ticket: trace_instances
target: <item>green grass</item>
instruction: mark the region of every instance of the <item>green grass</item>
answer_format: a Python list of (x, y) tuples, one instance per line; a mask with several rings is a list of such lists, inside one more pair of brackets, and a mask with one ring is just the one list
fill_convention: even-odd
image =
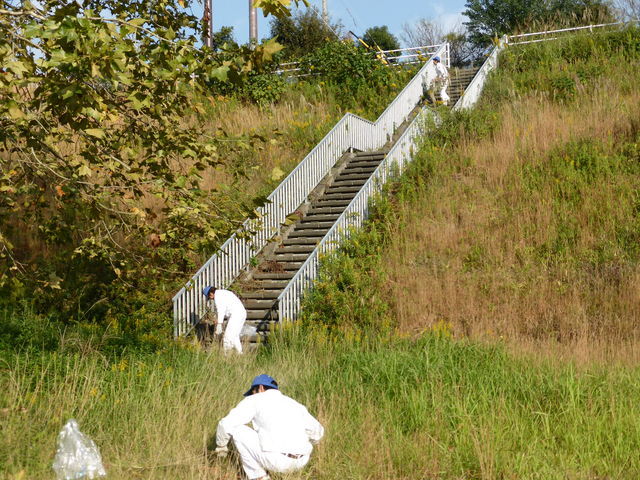
[(640, 372), (634, 368), (592, 368), (580, 371), (570, 365), (530, 363), (507, 354), (504, 348), (451, 340), (447, 334), (426, 334), (415, 340), (398, 338), (363, 341), (317, 334), (306, 337), (290, 329), (269, 349), (240, 358), (201, 353), (177, 347), (154, 355), (132, 355), (109, 359), (99, 354), (26, 353), (6, 356), (0, 365), (0, 426), (0, 464), (5, 478), (50, 478), (56, 435), (67, 419), (76, 417), (81, 427), (100, 447), (110, 478), (237, 478), (235, 467), (229, 462), (206, 459), (217, 421), (238, 401), (252, 376), (266, 371), (278, 379), (284, 392), (306, 404), (326, 427), (326, 435), (307, 470), (290, 478), (339, 479), (493, 478), (546, 479), (638, 478), (640, 459), (634, 454), (640, 446)]

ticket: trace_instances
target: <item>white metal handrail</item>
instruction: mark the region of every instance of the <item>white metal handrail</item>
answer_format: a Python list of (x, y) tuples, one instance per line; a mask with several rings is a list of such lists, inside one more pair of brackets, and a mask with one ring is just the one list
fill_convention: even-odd
[(393, 171), (401, 172), (406, 164), (410, 161), (411, 153), (416, 144), (416, 139), (422, 135), (427, 118), (434, 116), (433, 110), (424, 108), (394, 145), (384, 159), (324, 237), (307, 259), (277, 299), (279, 317), (280, 321), (296, 320), (300, 310), (303, 293), (311, 286), (317, 276), (321, 256), (333, 250), (346, 238), (350, 236), (353, 228), (360, 227), (369, 214), (370, 200), (372, 196), (380, 191)]
[[(549, 35), (555, 35), (565, 33), (578, 32), (584, 30), (588, 30), (592, 32), (595, 29), (600, 29), (605, 27), (618, 26), (623, 26), (633, 22), (615, 22), (609, 23), (566, 28), (547, 31), (525, 33), (523, 34), (510, 35), (507, 37), (509, 45), (519, 45), (554, 40), (558, 39), (558, 37), (554, 36), (549, 37)], [(537, 39), (529, 40), (530, 37), (543, 37)], [(525, 39), (523, 40), (517, 40), (519, 39)]]
[(487, 79), (489, 73), (498, 67), (498, 56), (501, 50), (507, 45), (506, 40), (508, 39), (504, 35), (497, 45), (493, 49), (485, 61), (466, 88), (463, 94), (458, 100), (452, 109), (457, 110), (467, 109), (473, 107), (478, 101)]
[[(401, 173), (407, 164), (412, 161), (413, 152), (418, 146), (419, 140), (424, 134), (428, 126), (437, 122), (434, 111), (425, 106), (398, 140), (372, 175), (307, 259), (277, 299), (279, 317), (280, 321), (297, 320), (300, 310), (303, 293), (310, 287), (317, 277), (321, 256), (335, 249), (344, 239), (349, 237), (353, 228), (360, 227), (369, 214), (371, 196), (381, 191), (391, 173)], [(455, 109), (468, 108), (478, 101), (479, 95), (490, 71), (497, 67), (497, 56), (504, 43), (495, 47), (473, 80), (478, 86), (466, 90), (454, 107)], [(470, 100), (463, 100), (468, 95)]]
[[(426, 57), (431, 57), (441, 48), (443, 44), (438, 44), (436, 45), (431, 45), (390, 50), (370, 51), (369, 54), (378, 56), (382, 55), (385, 60), (389, 61), (391, 60), (402, 63), (419, 63), (417, 62), (402, 62), (403, 59)], [(296, 61), (279, 64), (277, 70), (274, 71), (275, 74), (280, 74), (298, 72), (302, 70), (300, 66), (302, 62)], [(403, 53), (399, 55), (388, 56), (389, 53), (396, 53), (398, 52), (420, 52), (418, 53)], [(294, 76), (303, 76), (301, 75), (291, 75)]]
[[(246, 267), (252, 259), (278, 231), (288, 216), (303, 203), (309, 194), (327, 174), (344, 152), (350, 149), (373, 150), (382, 147), (422, 98), (424, 89), (435, 77), (435, 67), (430, 59), (395, 98), (374, 124), (353, 114), (346, 114), (323, 139), (281, 183), (269, 196), (267, 205), (259, 209), (259, 220), (246, 221), (243, 225), (242, 233), (233, 234), (212, 257), (208, 260), (173, 298), (174, 336), (185, 335), (193, 325), (199, 321), (199, 317), (204, 310), (206, 301), (201, 291), (206, 285), (214, 285), (220, 288), (227, 288)], [(435, 53), (443, 56), (446, 52), (446, 44), (440, 47)]]

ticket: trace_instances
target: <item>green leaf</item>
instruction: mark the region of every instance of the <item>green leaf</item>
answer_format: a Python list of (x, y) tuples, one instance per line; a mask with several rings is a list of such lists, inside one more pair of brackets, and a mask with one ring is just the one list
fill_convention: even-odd
[(104, 138), (105, 134), (104, 129), (96, 128), (92, 128), (84, 130), (86, 134), (98, 138)]
[(25, 116), (24, 112), (20, 109), (15, 101), (10, 101), (8, 104), (8, 112), (10, 116), (14, 119), (18, 119), (26, 117)]
[(227, 66), (223, 66), (216, 68), (211, 71), (210, 74), (211, 77), (220, 81), (225, 81), (228, 79), (229, 67)]
[(91, 176), (92, 172), (90, 168), (87, 164), (82, 164), (78, 170), (78, 175), (83, 176)]
[[(273, 15), (281, 18), (286, 17), (291, 15), (289, 8), (291, 4), (291, 0), (254, 0), (254, 7), (262, 9), (264, 16)], [(310, 3), (306, 0), (294, 0), (296, 7), (301, 3), (308, 7)]]
[(263, 58), (266, 61), (270, 61), (274, 55), (282, 50), (284, 46), (278, 43), (275, 38), (267, 41), (263, 43), (261, 47)]
[(127, 23), (131, 25), (136, 27), (140, 27), (144, 25), (147, 21), (146, 19), (140, 18), (136, 18), (129, 20)]

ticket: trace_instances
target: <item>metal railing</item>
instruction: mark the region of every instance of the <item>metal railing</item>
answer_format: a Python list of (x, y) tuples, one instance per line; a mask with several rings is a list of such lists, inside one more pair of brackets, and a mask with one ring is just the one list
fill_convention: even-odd
[(588, 30), (592, 32), (595, 30), (602, 29), (606, 27), (623, 26), (636, 22), (616, 22), (612, 23), (609, 23), (568, 28), (546, 31), (527, 33), (523, 34), (511, 35), (507, 37), (508, 45), (520, 45), (555, 40), (559, 38), (557, 35), (562, 34), (578, 32)]
[(300, 308), (303, 293), (311, 286), (317, 276), (321, 256), (333, 250), (346, 238), (350, 236), (353, 229), (361, 226), (369, 215), (370, 201), (371, 197), (380, 191), (392, 173), (401, 172), (409, 161), (416, 144), (416, 139), (424, 134), (426, 120), (435, 115), (432, 110), (424, 108), (394, 145), (385, 158), (337, 220), (329, 231), (310, 255), (277, 299), (279, 317), (281, 321), (297, 319)]
[(506, 41), (507, 37), (503, 36), (488, 56), (481, 67), (467, 86), (463, 94), (452, 108), (454, 110), (459, 110), (471, 108), (476, 104), (481, 94), (487, 79), (490, 72), (497, 68), (498, 64), (498, 56), (501, 50), (507, 45)]
[[(434, 55), (444, 44), (437, 44), (399, 49), (368, 52), (372, 55), (385, 60), (389, 66), (396, 66), (420, 63)], [(306, 73), (298, 73), (304, 71), (301, 67), (301, 62), (295, 61), (293, 62), (286, 62), (278, 65), (278, 68), (273, 73), (281, 75), (286, 74), (292, 77), (298, 78), (318, 74)], [(449, 50), (447, 47), (447, 52), (443, 55), (447, 60), (447, 66), (449, 66)]]
[[(277, 299), (279, 317), (280, 321), (297, 320), (300, 311), (302, 298), (305, 291), (311, 287), (317, 276), (321, 257), (333, 250), (345, 239), (349, 237), (354, 228), (359, 228), (368, 217), (371, 197), (381, 191), (388, 178), (392, 175), (400, 174), (412, 159), (413, 151), (418, 148), (419, 138), (423, 136), (429, 126), (437, 124), (437, 118), (430, 108), (425, 106), (394, 145), (381, 163), (307, 259)], [(472, 81), (475, 85), (471, 89), (467, 89), (454, 107), (455, 109), (468, 108), (477, 102), (489, 72), (497, 67), (497, 57), (504, 44), (496, 45)]]
[[(328, 173), (342, 155), (350, 149), (373, 150), (382, 147), (389, 139), (399, 125), (403, 123), (422, 98), (424, 89), (435, 77), (435, 67), (430, 59), (403, 89), (374, 123), (352, 114), (346, 114), (323, 139), (281, 183), (267, 198), (268, 203), (259, 210), (259, 220), (246, 220), (240, 233), (233, 234), (173, 298), (174, 336), (186, 335), (192, 326), (196, 324), (205, 308), (206, 300), (200, 291), (207, 285), (214, 285), (220, 288), (227, 288), (248, 265), (252, 259), (278, 231), (288, 216), (302, 204), (310, 193)], [(445, 43), (434, 53), (442, 56), (446, 55), (447, 47)]]

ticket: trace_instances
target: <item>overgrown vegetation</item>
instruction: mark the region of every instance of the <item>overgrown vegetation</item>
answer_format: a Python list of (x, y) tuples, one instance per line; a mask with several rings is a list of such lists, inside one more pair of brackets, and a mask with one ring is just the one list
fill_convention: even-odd
[(554, 0), (550, 1), (540, 0), (490, 0), (486, 1), (476, 0), (468, 0), (465, 4), (466, 9), (464, 13), (469, 19), (465, 24), (468, 30), (468, 38), (473, 44), (486, 46), (491, 44), (492, 39), (522, 31), (536, 31), (610, 22), (614, 21), (614, 11), (611, 3), (600, 0)]
[(640, 471), (637, 452), (640, 424), (638, 370), (621, 368), (578, 370), (570, 365), (534, 362), (509, 355), (502, 346), (487, 347), (470, 342), (452, 340), (446, 332), (427, 334), (416, 340), (398, 338), (363, 340), (353, 336), (331, 337), (287, 331), (266, 350), (242, 357), (221, 357), (218, 353), (204, 354), (175, 346), (155, 355), (128, 355), (112, 358), (93, 353), (89, 345), (67, 345), (67, 353), (77, 349), (78, 354), (32, 353), (6, 357), (0, 365), (0, 426), (0, 457), (4, 478), (50, 479), (56, 434), (68, 418), (76, 418), (84, 432), (93, 437), (100, 449), (110, 479), (238, 479), (237, 466), (229, 461), (212, 458), (210, 451), (217, 421), (240, 400), (248, 380), (265, 371), (276, 377), (285, 393), (306, 404), (325, 426), (326, 434), (305, 471), (285, 478), (333, 480), (343, 478), (386, 480), (425, 478), (538, 478), (553, 479), (606, 477), (633, 480)]
[[(229, 30), (218, 33), (226, 46), (214, 55), (194, 49), (195, 19), (182, 11), (178, 4), (168, 9), (138, 3), (112, 5), (113, 19), (94, 15), (90, 7), (110, 5), (107, 1), (90, 5), (49, 3), (23, 8), (8, 2), (0, 11), (12, 35), (0, 41), (5, 73), (0, 80), (3, 105), (0, 193), (1, 246), (0, 303), (9, 309), (25, 299), (45, 315), (54, 311), (63, 329), (76, 322), (96, 322), (120, 335), (146, 334), (149, 329), (165, 327), (172, 291), (263, 203), (269, 192), (322, 137), (347, 110), (375, 119), (409, 76), (407, 72), (393, 73), (365, 54), (336, 42), (331, 51), (347, 51), (332, 68), (340, 78), (312, 77), (307, 81), (289, 83), (274, 73), (273, 55), (282, 47), (269, 40), (255, 49), (232, 44)], [(357, 65), (357, 79), (341, 84), (345, 70)], [(317, 72), (330, 55), (318, 54), (312, 60)], [(174, 7), (181, 14), (166, 19)]]
[[(524, 49), (508, 49), (501, 60), (502, 66), (488, 87), (483, 107), (443, 119), (441, 127), (426, 138), (424, 148), (406, 175), (391, 188), (396, 194), (382, 201), (368, 231), (328, 263), (319, 290), (310, 296), (305, 309), (308, 320), (346, 329), (377, 319), (394, 319), (396, 328), (415, 336), (428, 329), (445, 329), (458, 338), (505, 339), (518, 348), (557, 347), (582, 360), (611, 359), (634, 362), (638, 359), (638, 281), (640, 277), (638, 193), (640, 125), (635, 77), (638, 66), (638, 30), (597, 36), (583, 36)], [(354, 307), (367, 301), (366, 316), (354, 315)], [(609, 65), (604, 76), (602, 65)]]

